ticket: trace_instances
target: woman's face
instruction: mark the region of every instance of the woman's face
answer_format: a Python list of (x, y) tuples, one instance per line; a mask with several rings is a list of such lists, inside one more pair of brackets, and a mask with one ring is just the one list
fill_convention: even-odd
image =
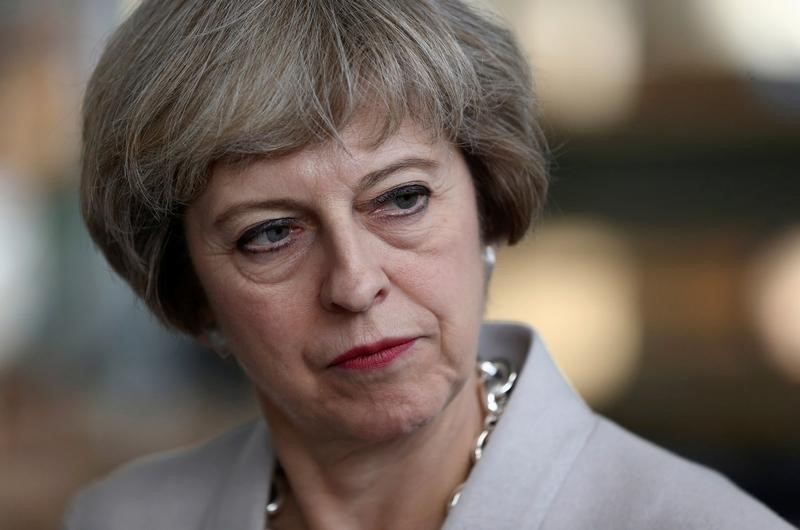
[(473, 369), (484, 299), (484, 271), (475, 191), (462, 155), (450, 143), (435, 141), (410, 121), (377, 147), (368, 116), (343, 130), (343, 142), (312, 146), (282, 158), (254, 162), (243, 167), (223, 166), (215, 168), (206, 191), (188, 208), (185, 225), (191, 258), (210, 305), (211, 318), (256, 388), (272, 429), (289, 429), (319, 439), (385, 440), (409, 432), (435, 418), (458, 393)]

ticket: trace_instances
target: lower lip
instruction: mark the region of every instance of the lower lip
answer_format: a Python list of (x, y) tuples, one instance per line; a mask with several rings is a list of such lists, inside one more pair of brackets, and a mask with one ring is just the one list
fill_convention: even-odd
[(353, 358), (334, 365), (335, 367), (347, 370), (361, 371), (366, 370), (372, 370), (384, 367), (390, 364), (396, 359), (411, 348), (416, 343), (416, 338), (407, 342), (374, 353)]

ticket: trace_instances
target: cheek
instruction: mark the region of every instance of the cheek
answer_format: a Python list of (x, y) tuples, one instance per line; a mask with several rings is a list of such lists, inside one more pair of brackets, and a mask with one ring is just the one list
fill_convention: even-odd
[(398, 281), (407, 283), (409, 278), (415, 278), (414, 283), (407, 291), (415, 293), (415, 302), (429, 310), (436, 318), (441, 334), (441, 349), (446, 356), (460, 358), (474, 351), (477, 343), (477, 334), (482, 317), (485, 293), (485, 272), (477, 218), (476, 214), (455, 217), (442, 224), (427, 252), (421, 252), (408, 265), (408, 269), (398, 274)]
[(478, 332), (482, 319), (485, 295), (485, 270), (482, 258), (482, 249), (477, 212), (466, 208), (468, 212), (460, 217), (457, 230), (458, 235), (450, 244), (448, 269), (441, 271), (437, 290), (442, 298), (442, 306), (443, 347), (444, 351), (470, 352), (466, 359), (471, 366), (476, 352)]
[(310, 291), (310, 282), (289, 282), (285, 284), (266, 286), (255, 284), (240, 274), (233, 273), (228, 275), (216, 275), (206, 288), (210, 304), (217, 323), (229, 340), (231, 350), (235, 352), (239, 361), (248, 372), (261, 374), (280, 373), (301, 361), (304, 341), (312, 331), (310, 323), (313, 317), (311, 302), (315, 298)]

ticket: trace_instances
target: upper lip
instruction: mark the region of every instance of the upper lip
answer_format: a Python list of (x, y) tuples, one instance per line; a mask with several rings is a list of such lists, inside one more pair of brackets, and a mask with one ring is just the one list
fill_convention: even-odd
[(402, 338), (388, 338), (369, 344), (357, 346), (343, 353), (332, 360), (329, 364), (329, 366), (340, 364), (355, 358), (375, 354), (381, 351), (407, 343), (415, 339), (417, 337), (404, 337)]

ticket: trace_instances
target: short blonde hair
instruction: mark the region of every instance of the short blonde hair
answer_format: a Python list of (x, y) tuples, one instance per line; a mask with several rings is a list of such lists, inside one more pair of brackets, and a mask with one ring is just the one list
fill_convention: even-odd
[(92, 237), (113, 267), (164, 323), (191, 334), (202, 332), (200, 317), (206, 303), (186, 250), (182, 224), (184, 210), (204, 188), (214, 163), (277, 156), (335, 138), (355, 113), (368, 104), (383, 116), (382, 139), (393, 132), (403, 119), (410, 118), (459, 147), (469, 164), (477, 192), (484, 241), (516, 243), (543, 208), (547, 186), (547, 157), (528, 66), (509, 31), (488, 15), (458, 0), (189, 0), (183, 1), (145, 0), (114, 33), (89, 82), (84, 103), (82, 182), (81, 189), (82, 212)]

